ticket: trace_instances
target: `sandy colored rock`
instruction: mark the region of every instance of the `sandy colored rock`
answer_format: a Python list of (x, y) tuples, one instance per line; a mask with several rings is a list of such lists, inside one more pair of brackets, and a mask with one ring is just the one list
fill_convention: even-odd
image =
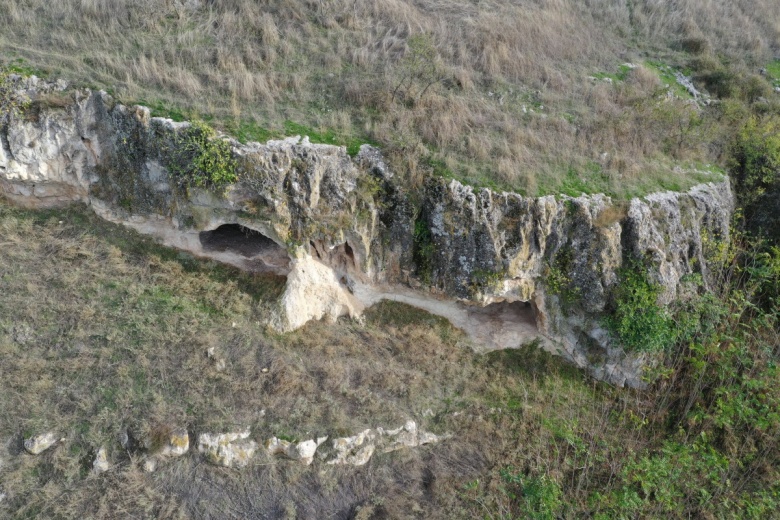
[(190, 437), (185, 428), (178, 428), (172, 432), (168, 439), (168, 443), (164, 446), (160, 452), (160, 455), (167, 457), (180, 457), (189, 451), (190, 447)]
[(59, 441), (64, 440), (59, 438), (54, 432), (48, 432), (40, 435), (30, 437), (24, 441), (24, 447), (27, 452), (33, 455), (37, 455), (53, 446)]
[(243, 431), (218, 434), (206, 433), (198, 435), (198, 452), (202, 454), (207, 461), (213, 464), (226, 467), (233, 467), (237, 468), (246, 467), (254, 456), (258, 446), (256, 442), (249, 439), (250, 433), (248, 429)]
[(293, 443), (276, 437), (273, 437), (266, 442), (266, 449), (271, 456), (281, 455), (292, 460), (298, 461), (306, 465), (310, 465), (313, 461), (318, 447), (327, 440), (327, 437), (320, 437), (320, 438)]
[(95, 474), (99, 474), (109, 470), (110, 466), (107, 455), (107, 451), (105, 447), (101, 447), (98, 451), (92, 465), (92, 470)]

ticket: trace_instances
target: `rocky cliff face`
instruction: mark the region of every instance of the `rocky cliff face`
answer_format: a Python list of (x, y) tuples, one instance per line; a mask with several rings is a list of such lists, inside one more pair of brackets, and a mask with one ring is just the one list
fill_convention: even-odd
[[(365, 306), (383, 298), (402, 300), (445, 316), (471, 334), (479, 348), (512, 348), (532, 337), (600, 378), (619, 385), (640, 386), (645, 357), (624, 353), (600, 325), (621, 268), (629, 257), (643, 262), (651, 279), (663, 286), (662, 304), (679, 297), (683, 277), (696, 272), (708, 279), (705, 239), (727, 240), (733, 204), (728, 181), (698, 186), (686, 193), (661, 193), (619, 204), (604, 196), (530, 198), (467, 186), (435, 177), (414, 194), (394, 178), (377, 150), (365, 145), (354, 159), (341, 147), (311, 144), (305, 137), (243, 145), (230, 140), (239, 181), (220, 189), (194, 188), (171, 172), (179, 135), (188, 125), (150, 116), (148, 108), (119, 105), (103, 92), (64, 92), (61, 85), (25, 84), (34, 107), (11, 121), (0, 140), (0, 187), (9, 201), (26, 206), (43, 207), (79, 200), (92, 206), (99, 215), (161, 238), (167, 244), (248, 269), (287, 275), (287, 287), (269, 324), (282, 331), (296, 328), (313, 319), (359, 316)], [(47, 107), (47, 95), (68, 101)]]

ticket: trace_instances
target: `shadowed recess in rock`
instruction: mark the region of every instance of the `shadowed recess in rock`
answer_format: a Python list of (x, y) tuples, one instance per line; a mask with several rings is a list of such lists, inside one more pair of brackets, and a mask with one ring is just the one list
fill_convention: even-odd
[(238, 224), (225, 224), (213, 230), (200, 232), (199, 238), (204, 251), (213, 252), (231, 252), (247, 258), (283, 251), (284, 249), (269, 238), (259, 232)]
[(517, 348), (535, 339), (539, 336), (536, 317), (536, 311), (532, 303), (528, 302), (514, 301), (516, 302), (498, 302), (482, 307), (468, 307), (468, 331), (486, 349), (494, 349)]

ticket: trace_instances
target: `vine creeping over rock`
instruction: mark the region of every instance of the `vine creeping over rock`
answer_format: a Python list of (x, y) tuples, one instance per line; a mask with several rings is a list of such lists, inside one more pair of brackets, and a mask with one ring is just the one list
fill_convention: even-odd
[(664, 350), (674, 342), (675, 338), (673, 322), (667, 310), (658, 304), (657, 300), (662, 288), (649, 282), (642, 264), (631, 263), (619, 272), (620, 283), (616, 285), (613, 314), (606, 319), (606, 324), (610, 330), (628, 350), (636, 352), (656, 352)]
[(173, 150), (167, 165), (169, 170), (180, 185), (217, 189), (237, 181), (236, 168), (236, 162), (233, 158), (229, 141), (218, 137), (215, 130), (201, 121), (193, 121), (189, 126), (182, 130), (175, 136)]

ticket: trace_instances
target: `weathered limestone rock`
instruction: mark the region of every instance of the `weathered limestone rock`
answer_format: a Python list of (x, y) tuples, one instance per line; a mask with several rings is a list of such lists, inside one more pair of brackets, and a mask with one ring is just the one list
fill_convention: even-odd
[(381, 427), (374, 429), (367, 429), (354, 436), (334, 439), (333, 448), (336, 453), (335, 457), (327, 462), (328, 464), (349, 465), (358, 466), (366, 464), (376, 450), (387, 453), (404, 448), (409, 448), (438, 442), (448, 439), (450, 435), (440, 436), (419, 430), (415, 421), (409, 420), (401, 427), (391, 430), (386, 430)]
[(158, 460), (156, 457), (150, 457), (145, 459), (142, 466), (144, 473), (152, 473), (157, 470)]
[(327, 437), (320, 437), (320, 438), (293, 443), (276, 437), (273, 437), (266, 442), (266, 449), (270, 455), (282, 455), (290, 459), (299, 461), (306, 465), (310, 465), (313, 461), (317, 449), (321, 444), (327, 440)]
[(198, 437), (198, 452), (202, 454), (208, 462), (219, 466), (240, 468), (246, 466), (252, 459), (257, 449), (257, 443), (249, 439), (250, 433), (248, 429), (241, 432), (235, 432), (219, 434), (202, 433)]
[(98, 451), (92, 465), (92, 469), (93, 473), (98, 474), (102, 473), (109, 470), (110, 466), (107, 455), (107, 451), (105, 447), (101, 447)]
[(342, 464), (358, 466), (364, 465), (369, 461), (375, 450), (374, 442), (378, 435), (376, 431), (368, 429), (354, 436), (334, 439), (333, 444), (333, 448), (336, 452), (336, 457), (327, 462), (330, 464)]
[[(681, 279), (697, 273), (709, 284), (708, 244), (729, 239), (728, 226), (734, 206), (728, 180), (700, 185), (684, 193), (659, 193), (620, 204), (603, 195), (530, 197), (466, 186), (455, 180), (432, 178), (415, 194), (389, 170), (378, 150), (365, 144), (354, 159), (341, 147), (313, 144), (300, 136), (262, 144), (231, 141), (239, 182), (216, 190), (188, 187), (169, 170), (177, 137), (189, 124), (151, 117), (148, 108), (119, 105), (106, 92), (73, 91), (73, 104), (63, 109), (43, 109), (33, 117), (14, 118), (0, 142), (0, 189), (11, 202), (38, 208), (77, 200), (89, 204), (100, 216), (160, 238), (165, 244), (254, 271), (264, 271), (288, 277), (284, 293), (268, 314), (266, 323), (278, 331), (294, 330), (312, 319), (358, 317), (366, 306), (406, 286), (421, 287), (424, 280), (435, 295), (479, 306), (522, 303), (531, 307), (517, 316), (533, 323), (513, 329), (496, 318), (499, 313), (441, 312), (468, 332), (476, 343), (497, 348), (518, 347), (536, 333), (543, 347), (562, 356), (597, 377), (617, 385), (642, 386), (642, 370), (652, 358), (627, 352), (600, 326), (613, 298), (619, 270), (629, 261), (642, 263), (648, 277), (663, 286), (661, 305), (682, 297)], [(238, 225), (262, 235), (272, 247), (263, 254), (244, 254), (206, 247), (202, 235), (225, 225)], [(21, 79), (19, 86), (32, 98), (59, 85)], [(566, 281), (564, 291), (577, 298), (566, 298), (551, 282), (555, 275)], [(419, 296), (404, 295), (399, 301), (422, 302)], [(434, 311), (443, 308), (434, 303), (424, 308)]]
[(30, 437), (24, 441), (24, 447), (27, 452), (33, 455), (37, 455), (53, 446), (58, 442), (64, 441), (64, 439), (59, 438), (55, 433), (51, 432), (46, 433)]
[(167, 437), (166, 442), (160, 450), (159, 455), (167, 457), (177, 457), (186, 454), (189, 449), (189, 436), (187, 430), (184, 428), (176, 428)]
[(297, 329), (309, 321), (325, 318), (334, 321), (341, 316), (357, 317), (363, 310), (363, 306), (337, 278), (333, 270), (307, 255), (294, 260), (288, 277), (287, 284), (279, 305), (281, 310), (271, 324), (278, 331), (285, 332)]

